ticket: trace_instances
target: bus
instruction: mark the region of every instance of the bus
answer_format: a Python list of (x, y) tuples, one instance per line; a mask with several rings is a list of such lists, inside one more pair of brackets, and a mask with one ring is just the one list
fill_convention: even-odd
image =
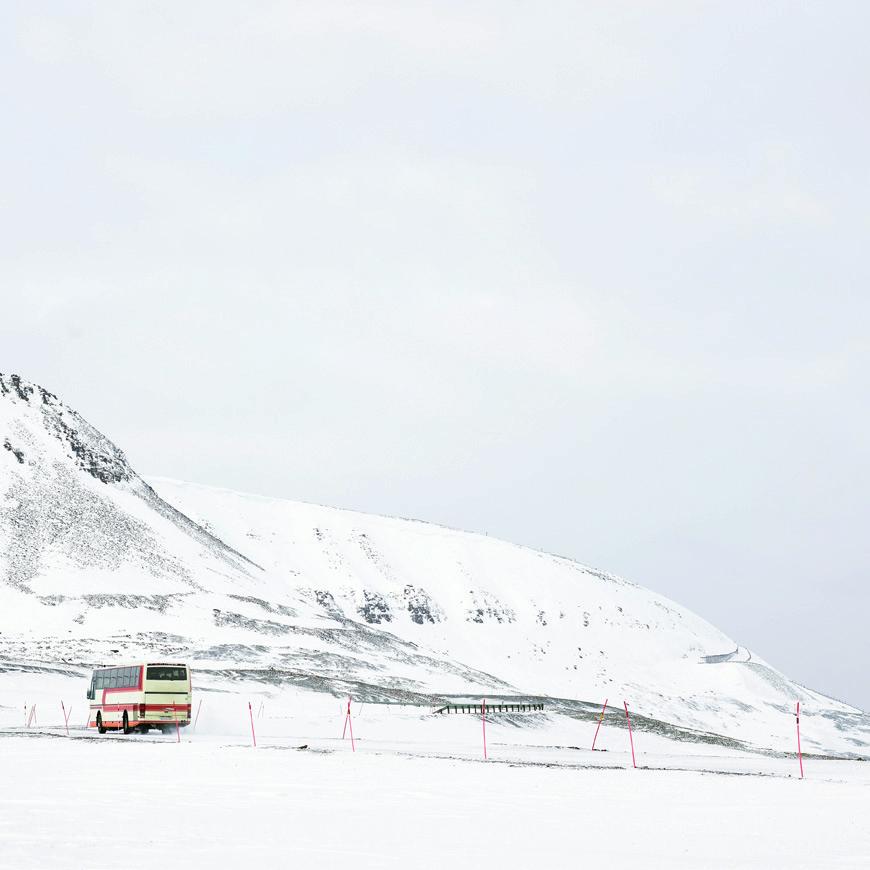
[(143, 733), (153, 727), (164, 730), (187, 726), (191, 720), (191, 680), (190, 669), (186, 664), (155, 662), (141, 662), (134, 665), (94, 669), (87, 697), (90, 702), (89, 727), (95, 727), (101, 735), (108, 730), (119, 730), (127, 734), (137, 730)]

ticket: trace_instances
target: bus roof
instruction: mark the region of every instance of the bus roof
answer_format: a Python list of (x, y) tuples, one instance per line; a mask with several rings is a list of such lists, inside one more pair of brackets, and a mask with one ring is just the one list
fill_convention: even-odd
[(134, 663), (126, 662), (110, 665), (102, 665), (93, 669), (97, 671), (102, 670), (110, 670), (118, 668), (135, 667), (161, 666), (184, 667), (189, 667), (186, 663), (182, 662), (154, 661), (143, 661), (141, 660)]

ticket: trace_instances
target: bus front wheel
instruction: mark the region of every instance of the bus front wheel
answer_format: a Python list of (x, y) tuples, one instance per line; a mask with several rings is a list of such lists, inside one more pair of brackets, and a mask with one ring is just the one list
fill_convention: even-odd
[(122, 725), (124, 735), (125, 734), (130, 734), (132, 730), (129, 725), (128, 712), (125, 710), (123, 714)]
[(99, 734), (105, 734), (107, 729), (104, 727), (102, 719), (101, 713), (98, 712), (96, 719), (96, 723)]

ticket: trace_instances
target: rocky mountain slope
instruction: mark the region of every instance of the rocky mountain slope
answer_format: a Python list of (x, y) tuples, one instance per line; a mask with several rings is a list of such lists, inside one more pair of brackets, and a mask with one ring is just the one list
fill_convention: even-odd
[(577, 716), (591, 716), (606, 696), (619, 705), (625, 697), (642, 720), (686, 737), (779, 746), (790, 737), (796, 699), (815, 722), (806, 739), (809, 750), (860, 754), (870, 748), (870, 716), (796, 684), (690, 611), (637, 585), (569, 560), (481, 536), (416, 521), (374, 516), (159, 479), (146, 482), (133, 471), (122, 451), (53, 394), (16, 376), (0, 375), (0, 667), (81, 670), (116, 657), (167, 655), (188, 657), (213, 687), (244, 679), (280, 686), (299, 686), (375, 700), (402, 699), (434, 704), (451, 695), (547, 696), (549, 706)]

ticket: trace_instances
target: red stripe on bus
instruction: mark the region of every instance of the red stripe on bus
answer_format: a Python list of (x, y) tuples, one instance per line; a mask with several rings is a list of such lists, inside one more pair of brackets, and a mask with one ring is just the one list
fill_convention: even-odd
[(191, 711), (192, 704), (146, 704), (146, 705), (135, 703), (117, 703), (115, 704), (106, 704), (90, 705), (90, 710), (98, 710), (113, 711), (133, 709), (140, 709), (144, 706), (145, 711)]
[[(175, 728), (175, 722), (169, 722), (165, 721), (161, 722), (151, 721), (137, 720), (128, 722), (128, 728), (133, 729), (140, 727), (152, 727)], [(107, 729), (120, 730), (124, 727), (122, 721), (103, 721), (102, 726)], [(189, 726), (190, 720), (178, 720), (178, 726), (182, 728)], [(96, 719), (90, 722), (89, 728), (97, 727)]]

